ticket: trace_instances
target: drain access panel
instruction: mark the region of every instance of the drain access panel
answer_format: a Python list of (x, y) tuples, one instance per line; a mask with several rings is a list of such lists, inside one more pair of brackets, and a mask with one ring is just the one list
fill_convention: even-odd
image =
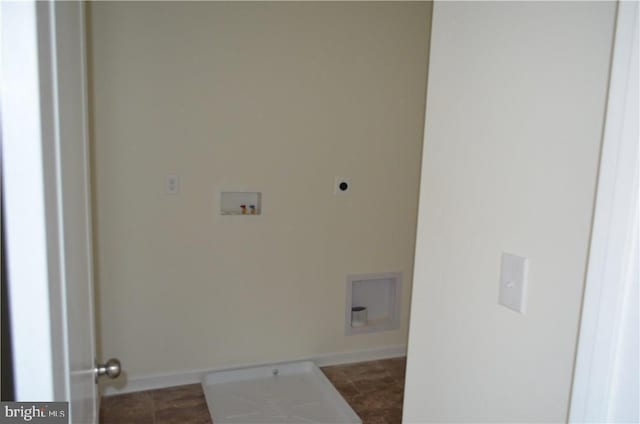
[(319, 368), (312, 361), (306, 361), (208, 373), (204, 376), (202, 386), (213, 422), (217, 424), (230, 423), (242, 424), (255, 423), (337, 423), (348, 423), (361, 424), (361, 420), (333, 386)]

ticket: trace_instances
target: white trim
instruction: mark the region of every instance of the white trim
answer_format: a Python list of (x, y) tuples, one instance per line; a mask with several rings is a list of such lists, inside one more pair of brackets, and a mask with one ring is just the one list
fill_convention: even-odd
[(320, 367), (370, 361), (384, 359), (403, 357), (406, 357), (407, 349), (406, 345), (381, 348), (329, 354), (319, 355), (310, 359), (312, 360)]
[[(604, 136), (589, 260), (569, 418), (569, 422), (607, 422), (620, 420), (615, 411), (618, 406), (627, 406), (619, 390), (617, 375), (624, 357), (624, 343), (634, 340), (637, 349), (637, 331), (631, 331), (623, 324), (638, 311), (638, 298), (630, 295), (638, 284), (638, 276), (631, 271), (638, 266), (637, 246), (638, 240), (638, 2), (619, 2)], [(624, 389), (637, 392), (638, 378), (638, 355), (626, 367), (631, 384)], [(638, 418), (637, 399), (625, 401), (635, 403), (627, 411), (634, 420)]]
[[(143, 391), (189, 384), (201, 383), (204, 375), (208, 373), (213, 372), (269, 365), (274, 363), (249, 363), (226, 367), (192, 370), (175, 373), (146, 375), (129, 377), (126, 385), (122, 387), (111, 386), (107, 381), (102, 391), (105, 396)], [(305, 361), (312, 361), (319, 367), (394, 358), (406, 356), (406, 345), (356, 351), (325, 354), (318, 355), (311, 357), (295, 358), (277, 362), (278, 363)]]
[(56, 390), (55, 400), (70, 400), (69, 373), (68, 328), (66, 310), (66, 272), (63, 206), (61, 154), (60, 106), (60, 97), (58, 81), (58, 60), (55, 4), (48, 2), (38, 2), (37, 9), (39, 23), (38, 34), (40, 47), (41, 119), (43, 130), (43, 163), (47, 225), (49, 274), (50, 308), (53, 360), (53, 373)]
[(55, 348), (50, 326), (50, 278), (56, 278), (55, 271), (50, 269), (48, 241), (53, 241), (47, 233), (47, 226), (55, 222), (47, 206), (46, 165), (50, 165), (51, 157), (46, 140), (50, 141), (51, 129), (42, 111), (50, 111), (41, 95), (51, 90), (51, 81), (40, 80), (40, 69), (48, 65), (44, 52), (49, 46), (41, 46), (38, 37), (42, 23), (39, 19), (36, 1), (2, 2), (2, 112), (4, 211), (6, 226), (8, 286), (11, 317), (16, 401), (52, 401), (61, 390), (55, 378)]

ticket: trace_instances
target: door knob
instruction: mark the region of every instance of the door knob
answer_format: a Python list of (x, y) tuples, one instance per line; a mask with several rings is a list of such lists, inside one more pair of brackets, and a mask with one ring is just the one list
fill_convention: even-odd
[(102, 376), (107, 376), (108, 378), (115, 379), (120, 375), (121, 371), (121, 364), (119, 360), (115, 358), (111, 358), (104, 364), (96, 364), (95, 370), (96, 380)]

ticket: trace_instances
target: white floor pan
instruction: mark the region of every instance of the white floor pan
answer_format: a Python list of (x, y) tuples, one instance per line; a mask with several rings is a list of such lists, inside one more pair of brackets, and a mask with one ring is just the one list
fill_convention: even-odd
[(352, 409), (317, 366), (312, 362), (306, 361), (208, 373), (204, 376), (202, 385), (210, 413), (215, 424), (234, 423), (238, 424), (259, 423), (324, 423), (351, 423), (358, 424), (362, 422)]

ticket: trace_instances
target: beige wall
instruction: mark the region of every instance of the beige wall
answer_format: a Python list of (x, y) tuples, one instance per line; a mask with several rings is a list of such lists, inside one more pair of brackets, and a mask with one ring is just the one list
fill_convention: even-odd
[[(567, 413), (590, 233), (616, 3), (441, 3), (434, 7), (414, 286), (404, 416), (406, 422), (564, 422)], [(527, 313), (523, 316), (497, 304), (501, 252), (505, 251), (527, 256), (530, 261)]]
[[(430, 4), (422, 3), (140, 3), (92, 3), (88, 11), (91, 63), (98, 326), (102, 357), (119, 356), (131, 377), (245, 363), (286, 360), (307, 356), (406, 344), (409, 299), (412, 270), (424, 109)], [(375, 334), (344, 337), (345, 278), (348, 273), (404, 272), (401, 329)], [(237, 187), (262, 190), (265, 214), (260, 217), (219, 217), (217, 207), (217, 190)], [(352, 195), (339, 198), (332, 193), (334, 176), (352, 177)], [(164, 177), (172, 172), (181, 175), (180, 195), (164, 195)]]

